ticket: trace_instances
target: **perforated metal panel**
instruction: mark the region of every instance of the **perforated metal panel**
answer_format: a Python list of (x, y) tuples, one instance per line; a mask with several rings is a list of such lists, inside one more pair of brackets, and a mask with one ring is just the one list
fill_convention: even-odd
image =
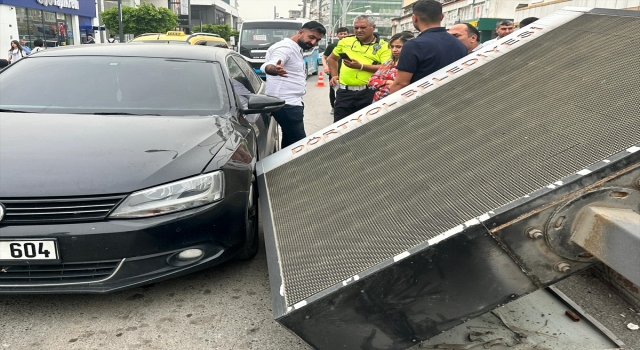
[(630, 146), (640, 142), (640, 36), (640, 19), (586, 14), (470, 72), (383, 116), (265, 174), (268, 185), (286, 305), (292, 305), (337, 283), (470, 219), (504, 205)]

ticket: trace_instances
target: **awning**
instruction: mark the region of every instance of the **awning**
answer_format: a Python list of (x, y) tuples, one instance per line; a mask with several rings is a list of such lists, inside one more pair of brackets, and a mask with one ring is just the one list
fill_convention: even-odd
[(82, 30), (93, 30), (92, 19), (92, 18), (80, 16), (78, 16), (79, 22), (79, 29)]

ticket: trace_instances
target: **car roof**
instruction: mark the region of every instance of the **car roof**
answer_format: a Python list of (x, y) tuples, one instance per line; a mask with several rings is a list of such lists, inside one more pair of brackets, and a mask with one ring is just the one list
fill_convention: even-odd
[(210, 40), (214, 41), (227, 42), (217, 34), (207, 33), (197, 33), (178, 35), (167, 35), (167, 33), (146, 33), (138, 36), (133, 39), (132, 42), (139, 40), (146, 40), (169, 41), (188, 41), (195, 37), (205, 37)]
[(233, 51), (225, 48), (197, 45), (155, 45), (151, 51), (149, 48), (151, 44), (137, 43), (127, 43), (125, 44), (94, 44), (74, 45), (52, 48), (38, 52), (33, 58), (39, 57), (82, 56), (117, 56), (140, 57), (171, 58), (214, 61), (223, 60), (227, 55), (236, 53)]

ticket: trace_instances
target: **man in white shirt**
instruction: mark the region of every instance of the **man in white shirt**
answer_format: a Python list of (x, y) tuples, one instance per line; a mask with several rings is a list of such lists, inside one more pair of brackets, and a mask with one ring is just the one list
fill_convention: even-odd
[(44, 43), (42, 39), (36, 39), (34, 42), (34, 49), (32, 50), (32, 54), (35, 53), (39, 52), (44, 50)]
[(511, 20), (505, 19), (498, 21), (496, 28), (496, 32), (498, 36), (494, 39), (484, 42), (483, 45), (488, 47), (488, 46), (492, 45), (497, 41), (510, 34), (513, 33), (514, 29), (514, 22)]
[(475, 52), (484, 46), (479, 42), (480, 34), (476, 27), (468, 23), (460, 23), (462, 24), (457, 24), (449, 28), (448, 32), (460, 40), (464, 44), (469, 53)]
[(326, 33), (325, 26), (315, 21), (311, 21), (304, 24), (299, 32), (290, 38), (285, 39), (273, 45), (268, 49), (264, 63), (261, 68), (267, 75), (266, 95), (277, 97), (285, 100), (285, 106), (272, 114), (282, 129), (282, 149), (306, 137), (303, 120), (304, 108), (302, 97), (305, 93), (306, 80), (307, 76), (304, 67), (303, 50), (313, 49)]

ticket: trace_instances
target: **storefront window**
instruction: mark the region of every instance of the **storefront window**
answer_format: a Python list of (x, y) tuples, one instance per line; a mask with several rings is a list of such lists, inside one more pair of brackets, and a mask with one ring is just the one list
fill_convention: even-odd
[(45, 47), (50, 47), (73, 44), (73, 33), (70, 31), (71, 27), (71, 15), (60, 13), (41, 11), (42, 10), (27, 9), (20, 7), (16, 7), (16, 16), (18, 23), (18, 35), (24, 40), (26, 45), (32, 48), (34, 47), (33, 42), (37, 39), (43, 39)]
[(73, 36), (71, 31), (72, 15), (67, 14), (50, 12), (33, 9), (28, 9), (16, 7), (19, 38), (25, 40), (26, 45), (33, 48), (35, 39), (43, 39), (45, 47), (52, 47), (73, 44)]
[(67, 45), (73, 45), (74, 43), (72, 25), (72, 17), (70, 14), (66, 14), (65, 17), (66, 40)]
[(28, 32), (29, 28), (28, 17), (27, 12), (25, 8), (16, 8), (16, 14), (18, 30), (20, 39), (24, 39), (26, 43), (26, 45), (30, 46), (29, 41)]
[(49, 47), (53, 47), (58, 46), (58, 26), (55, 13), (43, 11), (44, 38), (45, 42), (45, 46)]
[[(42, 10), (28, 9), (27, 11), (29, 18), (29, 32), (24, 34), (28, 36), (28, 41), (25, 37), (25, 41), (32, 47), (34, 46), (33, 43), (36, 39), (40, 39), (44, 40), (44, 33), (42, 21)], [(23, 37), (22, 32), (19, 31), (20, 36)]]

